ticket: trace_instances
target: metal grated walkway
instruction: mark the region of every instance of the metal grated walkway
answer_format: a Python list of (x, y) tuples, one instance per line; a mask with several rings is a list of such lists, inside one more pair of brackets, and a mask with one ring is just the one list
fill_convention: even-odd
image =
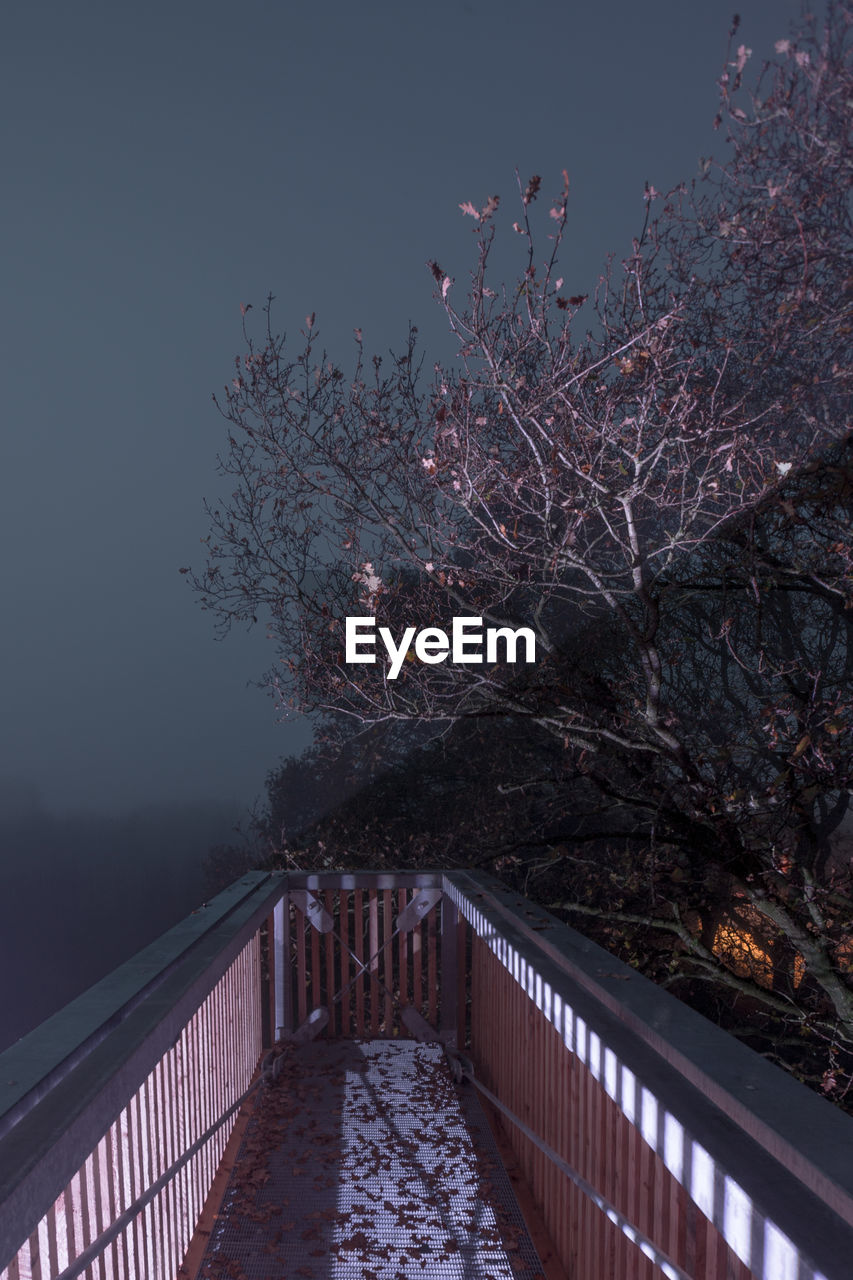
[(441, 1046), (410, 1041), (340, 1041), (320, 1041), (286, 1052), (278, 1082), (259, 1095), (199, 1271), (199, 1280), (387, 1280), (542, 1280), (543, 1272), (474, 1090), (454, 1086)]

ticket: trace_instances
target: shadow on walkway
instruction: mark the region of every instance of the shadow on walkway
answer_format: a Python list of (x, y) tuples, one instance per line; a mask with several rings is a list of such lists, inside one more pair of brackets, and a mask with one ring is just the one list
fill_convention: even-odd
[(200, 1280), (400, 1280), (416, 1277), (456, 1280), (540, 1280), (542, 1272), (483, 1113), (471, 1091), (454, 1086), (440, 1045), (405, 1041), (326, 1041), (288, 1050), (277, 1083), (263, 1091), (251, 1119), (199, 1273)]

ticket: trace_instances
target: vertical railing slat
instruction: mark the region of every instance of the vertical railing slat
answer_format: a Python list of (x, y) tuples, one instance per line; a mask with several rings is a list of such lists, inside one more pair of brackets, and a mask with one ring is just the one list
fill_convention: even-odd
[[(325, 1034), (332, 1038), (337, 1034), (338, 1006), (334, 1003), (334, 998), (337, 991), (335, 956), (336, 941), (333, 931), (325, 934), (325, 974), (326, 1004), (329, 1020)], [(325, 906), (327, 911), (334, 921), (336, 917), (335, 895), (331, 889), (327, 889), (324, 896)]]
[(348, 987), (351, 975), (350, 971), (351, 967), (349, 949), (350, 944), (349, 935), (349, 918), (351, 895), (349, 891), (341, 890), (339, 901), (339, 930), (341, 939), (340, 958), (340, 986), (343, 993), (340, 1002), (341, 1033), (342, 1037), (349, 1037), (351, 1033), (350, 1000), (350, 991)]
[(293, 908), (294, 925), (296, 937), (297, 977), (297, 1024), (301, 1025), (307, 1016), (307, 980), (306, 941), (306, 920), (298, 908)]
[[(162, 1129), (165, 1144), (164, 1159), (165, 1168), (171, 1167), (175, 1160), (175, 1137), (174, 1096), (172, 1090), (172, 1064), (174, 1053), (174, 1048), (160, 1064), (160, 1081), (163, 1110)], [(177, 1224), (179, 1200), (179, 1185), (176, 1179), (171, 1179), (168, 1185), (169, 1229), (169, 1255), (172, 1260), (180, 1256)]]
[(437, 932), (438, 908), (434, 906), (427, 916), (426, 921), (428, 933), (428, 1021), (432, 1026), (436, 1026), (438, 1019), (438, 983), (437, 960)]
[(413, 1003), (416, 1011), (423, 1016), (424, 1010), (423, 1006), (422, 963), (422, 933), (424, 925), (422, 920), (411, 929), (412, 947), (413, 993)]
[(274, 913), (271, 912), (266, 921), (265, 932), (266, 1000), (265, 1020), (268, 1028), (265, 1039), (264, 1048), (269, 1049), (275, 1042), (277, 1038), (276, 1023), (276, 1012), (278, 1001), (275, 960), (275, 924)]
[[(138, 1106), (138, 1095), (133, 1095), (125, 1109), (127, 1127), (125, 1152), (129, 1174), (128, 1206), (141, 1194), (145, 1186), (142, 1175)], [(132, 1234), (135, 1269), (140, 1275), (147, 1272), (144, 1214), (139, 1214), (134, 1219), (130, 1227)]]
[[(41, 1264), (42, 1248), (47, 1251), (47, 1233), (46, 1224), (44, 1219), (34, 1233), (30, 1237), (29, 1242), (32, 1280), (46, 1280)], [(46, 1251), (45, 1257), (49, 1256)], [(49, 1267), (47, 1272), (49, 1276)]]
[(358, 975), (355, 985), (356, 1025), (356, 1036), (361, 1039), (365, 1033), (365, 1013), (364, 994), (365, 978), (362, 968), (364, 957), (364, 914), (363, 893), (361, 889), (355, 889), (354, 894), (354, 915), (353, 932), (355, 956), (357, 961)]
[[(152, 1175), (155, 1180), (165, 1171), (163, 1143), (161, 1132), (161, 1114), (162, 1100), (159, 1064), (153, 1071), (149, 1082), (150, 1104), (148, 1121), (149, 1143), (152, 1165)], [(165, 1210), (166, 1193), (164, 1188), (154, 1201), (154, 1218), (158, 1257), (156, 1279), (166, 1275), (168, 1270), (168, 1216)]]
[[(408, 981), (408, 931), (402, 931), (398, 936), (398, 962), (399, 1000), (401, 1008), (409, 1004), (410, 1000)], [(398, 916), (405, 910), (407, 903), (407, 891), (403, 888), (397, 891), (397, 906)]]
[[(379, 931), (378, 908), (378, 889), (370, 888), (368, 892), (368, 945), (369, 971), (371, 975), (378, 975), (379, 965)], [(368, 987), (368, 992), (370, 1015), (370, 1032), (373, 1037), (378, 1036), (379, 1028), (380, 992), (376, 982), (371, 980)]]
[(392, 1033), (393, 1019), (393, 1007), (392, 994), (395, 988), (393, 969), (393, 948), (391, 940), (393, 931), (392, 889), (385, 889), (382, 896), (383, 914), (383, 957), (382, 976), (385, 989), (384, 994), (383, 1024), (385, 1037), (390, 1037)]
[(313, 925), (307, 922), (306, 926), (309, 930), (311, 942), (310, 950), (311, 958), (311, 988), (310, 1011), (318, 1008), (322, 1001), (321, 986), (320, 954), (321, 948), (321, 936)]

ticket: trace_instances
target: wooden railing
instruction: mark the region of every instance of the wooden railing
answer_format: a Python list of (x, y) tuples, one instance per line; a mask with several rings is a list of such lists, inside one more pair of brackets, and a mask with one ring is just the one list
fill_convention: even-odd
[(455, 1067), (493, 1102), (566, 1276), (643, 1280), (689, 1276), (694, 1280), (842, 1280), (849, 1275), (853, 1246), (853, 1121), (554, 918), (477, 872), (257, 873), (246, 877), (0, 1058), (0, 1280), (53, 1280), (84, 1258), (79, 1274), (94, 1280), (176, 1280), (235, 1117), (214, 1128), (257, 1079), (265, 1049), (279, 1037), (428, 1035), (445, 1042)]
[[(242, 880), (0, 1056), (0, 1248), (1, 1280), (53, 1280), (122, 1219), (128, 1209), (181, 1158), (246, 1089), (258, 1064), (270, 1018), (262, 972), (262, 933), (268, 933), (267, 917), (281, 895), (280, 878), (257, 874)], [(81, 1274), (91, 1280), (173, 1280), (185, 1255), (235, 1117), (220, 1127), (148, 1203), (108, 1240)]]

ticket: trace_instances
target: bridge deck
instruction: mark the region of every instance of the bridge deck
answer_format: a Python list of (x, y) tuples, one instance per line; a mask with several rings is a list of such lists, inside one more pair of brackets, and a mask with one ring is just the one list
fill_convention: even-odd
[(277, 1083), (260, 1091), (198, 1273), (199, 1280), (350, 1280), (408, 1280), (411, 1276), (434, 1280), (543, 1280), (544, 1272), (520, 1212), (485, 1116), (470, 1086), (454, 1086), (441, 1046), (410, 1041), (326, 1041), (288, 1051)]

